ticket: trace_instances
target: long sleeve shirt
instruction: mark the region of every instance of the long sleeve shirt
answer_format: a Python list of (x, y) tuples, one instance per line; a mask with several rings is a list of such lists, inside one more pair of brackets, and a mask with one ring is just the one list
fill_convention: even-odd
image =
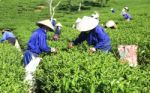
[(55, 34), (60, 35), (61, 33), (61, 29), (58, 25), (56, 28)]
[(50, 52), (51, 50), (50, 46), (49, 48), (46, 41), (47, 39), (46, 33), (44, 29), (40, 28), (36, 30), (35, 30), (32, 35), (29, 41), (28, 40), (28, 45), (27, 50), (31, 50), (30, 51), (37, 54), (41, 54), (43, 52)]
[(93, 45), (95, 47), (93, 48), (104, 50), (105, 51), (106, 50), (110, 50), (111, 48), (111, 43), (110, 45), (111, 42), (109, 37), (102, 27), (100, 26), (98, 26), (92, 30), (88, 33), (84, 32), (81, 32), (78, 38), (74, 39), (76, 40), (72, 42), (76, 45), (79, 44), (80, 44), (84, 41), (86, 40), (87, 41), (89, 45)]
[(132, 18), (130, 14), (126, 13), (124, 15), (123, 13), (124, 19), (131, 19)]
[(51, 18), (51, 23), (55, 28), (56, 24), (56, 20), (52, 19)]
[(124, 19), (132, 19), (131, 15), (123, 8), (122, 12), (120, 13), (123, 15)]
[(2, 42), (8, 39), (9, 38), (16, 38), (12, 32), (6, 31), (5, 31), (1, 39), (0, 38), (0, 42)]
[(123, 8), (121, 12), (122, 15), (126, 14), (126, 10)]

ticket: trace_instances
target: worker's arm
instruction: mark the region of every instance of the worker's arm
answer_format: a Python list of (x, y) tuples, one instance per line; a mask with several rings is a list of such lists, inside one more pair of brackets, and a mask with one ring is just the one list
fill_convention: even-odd
[(77, 38), (76, 37), (75, 41), (73, 41), (74, 46), (75, 45), (80, 44), (84, 41), (86, 40), (87, 36), (85, 32), (81, 32)]
[(40, 49), (44, 52), (50, 52), (51, 50), (50, 46), (49, 48), (46, 40), (46, 35), (42, 35), (44, 34), (40, 35), (39, 36), (39, 45)]
[(7, 34), (5, 31), (1, 39), (0, 38), (0, 42), (2, 42), (6, 40)]

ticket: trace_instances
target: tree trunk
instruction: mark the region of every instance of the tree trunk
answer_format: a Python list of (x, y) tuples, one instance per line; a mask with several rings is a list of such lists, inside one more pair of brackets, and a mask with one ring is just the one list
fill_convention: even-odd
[(82, 3), (80, 3), (79, 6), (78, 11), (81, 11)]
[(70, 10), (71, 11), (72, 4), (72, 0), (68, 0), (69, 11)]

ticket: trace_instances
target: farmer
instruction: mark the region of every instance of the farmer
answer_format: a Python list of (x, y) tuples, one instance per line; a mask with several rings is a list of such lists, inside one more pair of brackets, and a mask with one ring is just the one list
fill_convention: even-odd
[(56, 50), (57, 49), (48, 47), (46, 40), (46, 35), (49, 30), (54, 30), (54, 28), (52, 24), (50, 24), (50, 20), (45, 20), (37, 22), (37, 24), (39, 27), (38, 29), (34, 31), (31, 37), (28, 42), (27, 49), (24, 54), (24, 65), (27, 66), (30, 62), (32, 60), (32, 56), (36, 57), (43, 52), (48, 52), (46, 53), (51, 52), (56, 52)]
[(96, 10), (91, 16), (91, 17), (96, 19), (99, 20), (99, 14)]
[(1, 39), (0, 40), (1, 43), (7, 40), (8, 42), (14, 46), (20, 51), (21, 51), (21, 49), (17, 39), (16, 38), (14, 34), (13, 34), (11, 29), (5, 29), (2, 31), (2, 35), (3, 35)]
[(55, 18), (51, 18), (50, 20), (52, 25), (55, 27), (56, 25), (56, 19)]
[(9, 43), (13, 45), (15, 45), (16, 39), (15, 35), (11, 32), (13, 31), (9, 29), (5, 29), (2, 31), (2, 35), (3, 35), (1, 39), (0, 40), (1, 43), (7, 40), (8, 40)]
[[(51, 23), (55, 29), (55, 34), (54, 33), (53, 40), (58, 40), (60, 36), (61, 33), (62, 24), (61, 23), (58, 23), (56, 22), (56, 19), (55, 18), (51, 18), (50, 22), (51, 21)], [(57, 24), (56, 23), (57, 23)]]
[(121, 13), (125, 20), (130, 21), (132, 18), (130, 14), (127, 12), (129, 12), (129, 8), (128, 7), (124, 7), (121, 12)]
[(32, 82), (33, 77), (32, 73), (36, 70), (36, 68), (41, 60), (42, 59), (37, 56), (44, 52), (48, 53), (51, 52), (56, 52), (56, 49), (51, 47), (48, 47), (46, 40), (47, 40), (46, 35), (49, 30), (52, 30), (50, 31), (54, 30), (54, 28), (52, 24), (49, 23), (51, 23), (50, 20), (44, 20), (42, 21), (37, 22), (37, 24), (39, 27), (38, 29), (34, 31), (28, 42), (27, 46), (27, 50), (24, 52), (24, 56), (23, 58), (24, 64), (26, 71), (26, 79), (24, 80), (31, 80)]
[(112, 8), (110, 9), (112, 13), (116, 13), (115, 12), (114, 8)]
[(80, 31), (81, 32), (79, 36), (72, 42), (68, 44), (68, 48), (73, 48), (74, 45), (80, 44), (84, 41), (86, 40), (87, 41), (89, 45), (93, 45), (94, 46), (89, 49), (91, 53), (92, 52), (96, 52), (94, 51), (99, 50), (106, 52), (109, 52), (111, 49), (111, 42), (109, 37), (102, 27), (98, 25), (99, 21), (98, 20), (91, 17), (84, 16), (80, 22), (80, 23), (77, 24), (76, 29)]
[(53, 40), (58, 40), (60, 36), (61, 32), (62, 25), (61, 24), (61, 23), (57, 23), (55, 27), (55, 33), (53, 37)]
[(105, 27), (108, 28), (112, 28), (113, 29), (117, 28), (117, 27), (116, 23), (112, 20), (110, 20), (106, 22)]

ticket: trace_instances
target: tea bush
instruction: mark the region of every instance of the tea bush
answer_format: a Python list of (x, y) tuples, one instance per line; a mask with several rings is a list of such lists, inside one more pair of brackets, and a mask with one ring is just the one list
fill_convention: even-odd
[(18, 93), (26, 93), (27, 91), (27, 87), (24, 83), (23, 81), (24, 79), (24, 73), (25, 75), (24, 71), (21, 61), (21, 53), (16, 50), (16, 48), (6, 42), (4, 44), (0, 44), (0, 74), (1, 72), (0, 77), (0, 93), (11, 93), (9, 92)]
[[(98, 93), (149, 93), (150, 86), (149, 81), (150, 83), (149, 75), (150, 77), (150, 45), (149, 40), (150, 28), (149, 24), (150, 18), (150, 13), (146, 10), (150, 9), (149, 5), (150, 1), (148, 0), (109, 0), (108, 6), (100, 8), (98, 7), (90, 7), (89, 10), (82, 10), (79, 12), (76, 11), (72, 12), (56, 9), (55, 17), (57, 18), (57, 21), (62, 23), (63, 25), (62, 33), (60, 39), (57, 41), (52, 41), (51, 39), (54, 33), (48, 33), (48, 43), (51, 47), (55, 47), (59, 50), (57, 54), (44, 54), (40, 55), (43, 59), (37, 70), (35, 74), (36, 83), (35, 88), (37, 93), (69, 92)], [(35, 24), (38, 21), (44, 19), (49, 18), (49, 10), (47, 0), (26, 0), (22, 1), (18, 0), (0, 0), (0, 30), (7, 27), (12, 28), (20, 43), (23, 51), (28, 46), (26, 45), (32, 33), (37, 27)], [(110, 37), (112, 43), (113, 53), (106, 54), (99, 51), (95, 53), (89, 53), (88, 49), (92, 46), (88, 46), (86, 42), (69, 50), (67, 48), (67, 44), (78, 36), (79, 32), (71, 27), (75, 20), (79, 17), (90, 15), (95, 11), (100, 12), (100, 25), (105, 24), (105, 22), (112, 19), (118, 22), (118, 29), (106, 29), (106, 31)], [(6, 43), (0, 45), (0, 73), (0, 92), (5, 93), (13, 92), (14, 93), (26, 93), (28, 89), (25, 83), (23, 83), (24, 75), (24, 70), (23, 65), (21, 59), (22, 54), (17, 51), (14, 47)], [(139, 65), (135, 68), (131, 68), (126, 64), (120, 64), (119, 60), (115, 53), (117, 52), (117, 46), (121, 44), (134, 44), (138, 45), (138, 61)], [(120, 13), (121, 9), (127, 5), (130, 9), (129, 13), (133, 16), (133, 20), (129, 22), (124, 21)], [(46, 7), (39, 11), (35, 11), (40, 4)], [(113, 15), (110, 10), (111, 6), (117, 11)], [(55, 4), (59, 0), (54, 0)]]

